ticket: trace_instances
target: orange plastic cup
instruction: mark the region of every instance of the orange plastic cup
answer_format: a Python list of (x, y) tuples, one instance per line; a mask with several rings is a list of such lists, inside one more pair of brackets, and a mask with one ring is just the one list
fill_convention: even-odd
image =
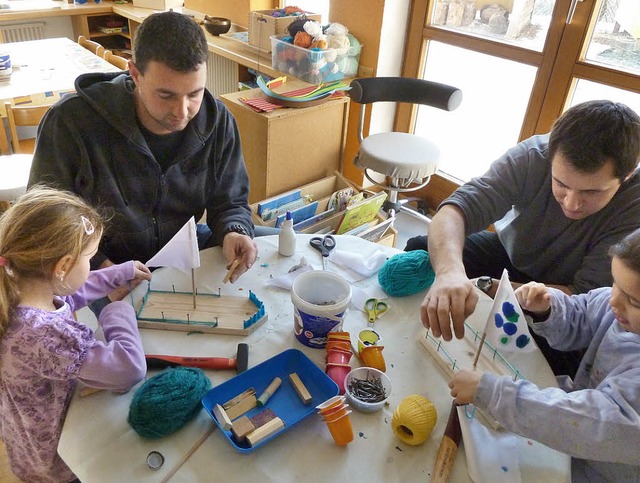
[(333, 348), (328, 351), (325, 358), (325, 362), (327, 363), (344, 364), (348, 364), (352, 356), (352, 352), (343, 350), (341, 349)]
[(350, 406), (347, 404), (341, 404), (341, 405), (326, 411), (320, 413), (325, 420), (332, 420), (336, 419), (341, 416), (347, 414), (347, 408)]
[(329, 332), (327, 335), (328, 340), (346, 340), (350, 341), (350, 333), (348, 332)]
[(327, 343), (326, 347), (326, 351), (328, 352), (332, 350), (337, 349), (347, 351), (351, 351), (351, 346), (350, 341), (342, 340), (329, 340)]
[(379, 370), (386, 373), (386, 364), (384, 358), (382, 354), (383, 346), (366, 346), (360, 353), (360, 357), (362, 362), (364, 366), (371, 367)]
[(349, 415), (352, 412), (348, 410), (346, 414), (331, 420), (325, 420), (327, 425), (336, 445), (341, 446), (345, 446), (354, 439), (353, 430)]
[(315, 407), (319, 410), (320, 414), (334, 408), (344, 404), (345, 396), (338, 395), (333, 397)]

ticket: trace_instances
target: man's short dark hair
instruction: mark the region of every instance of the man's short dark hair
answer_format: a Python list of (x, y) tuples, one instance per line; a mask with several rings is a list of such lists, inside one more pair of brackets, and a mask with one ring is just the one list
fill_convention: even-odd
[(571, 164), (580, 171), (590, 173), (597, 171), (610, 159), (614, 162), (616, 177), (622, 181), (636, 168), (640, 159), (640, 117), (626, 105), (606, 100), (596, 100), (585, 102), (572, 107), (556, 120), (550, 133), (549, 146), (549, 159), (553, 159), (556, 153), (561, 152)]
[(145, 19), (135, 33), (133, 56), (133, 60), (140, 73), (144, 74), (150, 61), (160, 62), (172, 69), (179, 72), (194, 72), (207, 60), (208, 50), (206, 39), (203, 30), (191, 17), (175, 12), (166, 12), (154, 13)]

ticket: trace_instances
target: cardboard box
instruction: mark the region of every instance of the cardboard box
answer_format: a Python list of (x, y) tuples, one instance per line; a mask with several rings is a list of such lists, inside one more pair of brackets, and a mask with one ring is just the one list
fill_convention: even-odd
[[(259, 88), (248, 91), (235, 92), (219, 96), (235, 118), (240, 133), (243, 154), (250, 181), (249, 201), (252, 203), (298, 187), (330, 175), (341, 168), (349, 104), (349, 98), (333, 99), (318, 105), (302, 108), (281, 108), (268, 113), (256, 112), (244, 104), (239, 98), (264, 98)], [(283, 92), (300, 88), (302, 83), (298, 81), (289, 81), (279, 89)]]
[(248, 28), (248, 16), (250, 11), (272, 9), (278, 8), (279, 4), (279, 0), (185, 0), (185, 7), (190, 10), (213, 16), (229, 18), (233, 24), (246, 28)]
[[(249, 35), (249, 44), (268, 52), (272, 50), (271, 36), (284, 36), (288, 35), (287, 28), (292, 22), (301, 18), (300, 16), (294, 16), (274, 17), (271, 15), (275, 10), (269, 10), (249, 11), (248, 27)], [(306, 18), (309, 20), (321, 21), (321, 15), (309, 12), (305, 12)]]
[(302, 48), (282, 40), (286, 36), (272, 36), (272, 65), (274, 69), (292, 75), (309, 83), (316, 84), (355, 77), (358, 71), (359, 59), (362, 46), (357, 44), (349, 48), (335, 49), (331, 48), (324, 50), (311, 50)]
[(145, 8), (164, 11), (176, 7), (182, 7), (185, 0), (133, 0), (133, 5), (136, 7)]
[[(273, 199), (284, 198), (289, 194), (299, 191), (302, 197), (311, 195), (318, 204), (316, 210), (317, 215), (327, 210), (330, 197), (333, 193), (344, 188), (351, 187), (358, 192), (363, 189), (337, 172), (335, 174), (267, 199), (251, 204), (253, 223), (258, 226), (274, 226), (275, 218), (265, 222), (258, 214), (260, 205), (268, 205)], [(367, 229), (355, 234), (376, 243), (391, 247), (395, 246), (397, 231), (381, 214), (377, 214), (375, 219), (370, 223)], [(329, 232), (336, 229), (345, 212), (341, 211), (330, 215), (309, 226), (297, 231), (304, 234), (322, 233)]]

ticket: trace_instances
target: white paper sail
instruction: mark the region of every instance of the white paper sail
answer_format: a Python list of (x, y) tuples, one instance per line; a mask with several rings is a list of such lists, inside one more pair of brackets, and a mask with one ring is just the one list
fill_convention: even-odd
[(149, 267), (170, 267), (185, 270), (200, 267), (200, 259), (197, 240), (195, 219), (192, 217), (174, 236), (161, 250), (145, 264)]
[(515, 295), (508, 276), (507, 270), (504, 269), (485, 328), (486, 336), (486, 341), (499, 351), (524, 352), (530, 352), (535, 349), (535, 345), (530, 334), (525, 317)]

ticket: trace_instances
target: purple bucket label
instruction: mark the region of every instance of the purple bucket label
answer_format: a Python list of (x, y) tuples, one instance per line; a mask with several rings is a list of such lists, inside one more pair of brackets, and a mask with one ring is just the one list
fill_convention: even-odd
[(323, 348), (326, 346), (329, 332), (341, 330), (344, 315), (346, 311), (329, 318), (323, 316), (308, 314), (296, 308), (294, 310), (294, 333), (297, 339), (303, 344), (309, 347), (316, 348)]

